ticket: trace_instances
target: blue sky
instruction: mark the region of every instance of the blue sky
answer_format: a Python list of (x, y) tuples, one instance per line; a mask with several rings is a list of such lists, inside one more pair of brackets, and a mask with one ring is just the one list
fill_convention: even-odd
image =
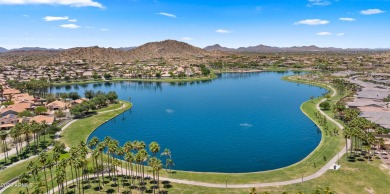
[(390, 0), (233, 0), (133, 0), (0, 0), (0, 47), (11, 48), (38, 46), (52, 48), (67, 48), (81, 46), (121, 47), (136, 46), (149, 42), (171, 39), (187, 42), (196, 46), (203, 47), (214, 44), (230, 47), (251, 46), (262, 44), (281, 47), (311, 45), (326, 47), (357, 48), (390, 48)]

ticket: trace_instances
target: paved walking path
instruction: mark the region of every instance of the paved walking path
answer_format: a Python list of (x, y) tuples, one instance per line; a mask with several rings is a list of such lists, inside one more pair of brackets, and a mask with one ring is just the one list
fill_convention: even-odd
[[(346, 146), (338, 153), (327, 163), (319, 170), (312, 175), (296, 179), (285, 181), (274, 182), (266, 183), (241, 184), (221, 184), (201, 182), (185, 180), (174, 179), (172, 178), (160, 177), (160, 180), (165, 181), (169, 181), (175, 183), (191, 185), (197, 186), (217, 188), (246, 188), (261, 187), (280, 186), (294, 184), (303, 182), (311, 180), (317, 178), (321, 176), (335, 165), (341, 156), (342, 157), (346, 152)], [(335, 120), (327, 115), (320, 109), (319, 104), (327, 100), (326, 98), (319, 102), (316, 106), (317, 110), (328, 119), (335, 124), (336, 124), (341, 130), (345, 128), (339, 123)], [(332, 87), (328, 85), (328, 86), (333, 92), (332, 97), (337, 96), (337, 91)], [(58, 191), (56, 187), (48, 193)], [(68, 181), (68, 185), (74, 181), (76, 180)], [(348, 146), (350, 143), (350, 141), (347, 141)], [(92, 174), (91, 177), (95, 177)]]

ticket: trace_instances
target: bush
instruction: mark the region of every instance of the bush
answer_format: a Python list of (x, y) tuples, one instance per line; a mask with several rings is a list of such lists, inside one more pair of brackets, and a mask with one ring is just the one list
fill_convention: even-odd
[(321, 105), (319, 105), (322, 110), (330, 110), (330, 103), (326, 101), (321, 103), (319, 104)]
[(34, 114), (30, 111), (26, 110), (25, 111), (18, 113), (18, 117), (22, 118), (23, 117), (32, 117), (33, 115)]

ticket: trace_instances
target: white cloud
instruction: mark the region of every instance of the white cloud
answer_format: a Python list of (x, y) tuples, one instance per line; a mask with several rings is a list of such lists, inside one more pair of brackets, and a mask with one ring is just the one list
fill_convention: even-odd
[(231, 31), (222, 29), (219, 29), (215, 31), (218, 33), (231, 33)]
[(93, 0), (0, 0), (0, 6), (1, 4), (8, 5), (22, 5), (35, 4), (54, 5), (61, 5), (75, 7), (93, 7), (104, 8), (104, 6), (100, 3)]
[(344, 21), (355, 21), (355, 19), (353, 18), (339, 18), (339, 20)]
[(77, 19), (71, 19), (69, 20), (67, 21), (69, 22), (77, 22)]
[(60, 17), (54, 16), (47, 16), (43, 18), (44, 20), (49, 22), (50, 21), (56, 21), (67, 20), (70, 18), (67, 16)]
[(368, 10), (363, 10), (359, 12), (364, 15), (369, 15), (378, 14), (385, 13), (385, 11), (378, 9), (366, 9)]
[(293, 24), (298, 25), (302, 25), (300, 24), (307, 25), (322, 25), (329, 24), (330, 22), (326, 20), (316, 19), (308, 19), (306, 20), (302, 20), (295, 23)]
[(316, 34), (322, 36), (328, 36), (333, 34), (329, 32), (320, 32)]
[(101, 31), (108, 31), (110, 30), (106, 28), (102, 28), (102, 29), (99, 30)]
[(166, 17), (176, 18), (176, 15), (164, 12), (156, 13), (159, 15), (168, 16)]
[(335, 35), (340, 36), (344, 36), (346, 34), (344, 33), (338, 33)]
[(59, 26), (63, 28), (74, 29), (81, 28), (81, 27), (75, 24), (64, 24), (62, 25)]
[(328, 0), (308, 0), (308, 5), (306, 5), (310, 7), (313, 6), (327, 6), (332, 4), (332, 2)]
[(185, 37), (181, 38), (181, 40), (184, 40), (189, 41), (193, 39), (189, 37), (188, 37)]

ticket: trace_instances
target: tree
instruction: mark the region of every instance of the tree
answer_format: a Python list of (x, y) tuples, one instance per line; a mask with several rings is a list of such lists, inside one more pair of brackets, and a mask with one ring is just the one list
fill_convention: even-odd
[(322, 110), (330, 110), (330, 103), (326, 101), (322, 102), (321, 101), (320, 105), (319, 105)]
[(149, 145), (149, 150), (152, 152), (153, 156), (157, 156), (155, 155), (160, 151), (160, 147), (158, 143), (154, 141), (155, 142), (151, 142)]
[(112, 75), (108, 73), (106, 73), (105, 72), (104, 77), (106, 80), (110, 80), (112, 77)]
[(27, 167), (27, 170), (29, 170), (33, 176), (34, 180), (35, 181), (38, 174), (39, 168), (38, 170), (38, 166), (34, 162), (30, 161)]
[(39, 156), (38, 157), (38, 161), (43, 165), (45, 180), (46, 192), (48, 193), (47, 179), (46, 172), (46, 167), (47, 157), (48, 157), (46, 153), (45, 152), (41, 152)]
[(53, 190), (54, 186), (54, 181), (52, 171), (53, 166), (54, 168), (54, 164), (51, 159), (48, 159), (45, 166), (47, 166), (49, 168), (50, 174), (50, 179), (52, 187), (51, 187)]
[(40, 177), (38, 177), (35, 186), (34, 184), (34, 188), (33, 193), (35, 194), (39, 194), (44, 193), (45, 189), (46, 186), (47, 188), (47, 185), (42, 181)]
[(56, 97), (52, 94), (50, 94), (46, 96), (47, 103), (50, 103), (55, 101), (56, 99)]
[(76, 100), (80, 98), (80, 95), (76, 92), (70, 92), (68, 95), (68, 97), (72, 99), (72, 100)]
[(86, 90), (84, 94), (85, 97), (90, 100), (93, 98), (94, 98), (95, 94), (95, 92), (91, 90)]
[(210, 75), (211, 72), (210, 69), (208, 69), (205, 65), (201, 64), (203, 65), (200, 65), (200, 68), (203, 75), (206, 76)]
[(47, 112), (47, 108), (43, 106), (39, 106), (37, 107), (36, 107), (34, 111), (35, 113), (35, 114), (39, 115)]
[(106, 97), (110, 102), (111, 103), (112, 103), (118, 99), (118, 95), (115, 93), (117, 92), (111, 91), (107, 93)]
[(61, 110), (57, 110), (59, 111), (55, 111), (55, 113), (54, 113), (57, 118), (62, 118), (66, 116), (64, 112)]
[(68, 82), (70, 81), (70, 77), (69, 76), (65, 76), (64, 79), (67, 83)]
[(0, 131), (0, 138), (2, 141), (3, 145), (2, 148), (3, 146), (3, 151), (4, 155), (5, 163), (7, 163), (8, 154), (8, 150), (6, 140), (8, 136), (8, 133), (4, 131)]
[(18, 117), (20, 118), (27, 117), (32, 117), (33, 116), (32, 112), (28, 110), (24, 110), (23, 112), (18, 113)]
[(95, 72), (94, 71), (92, 76), (94, 80), (95, 79), (96, 80), (101, 78), (102, 77)]
[(27, 193), (29, 193), (28, 187), (29, 189), (28, 183), (29, 185), (29, 180), (30, 176), (28, 174), (24, 173), (20, 175), (19, 180), (22, 185), (23, 183), (23, 185), (26, 189)]
[(19, 130), (15, 127), (11, 129), (10, 134), (10, 135), (13, 139), (13, 140), (15, 146), (16, 152), (17, 157), (19, 157), (18, 140), (18, 138), (20, 134)]

